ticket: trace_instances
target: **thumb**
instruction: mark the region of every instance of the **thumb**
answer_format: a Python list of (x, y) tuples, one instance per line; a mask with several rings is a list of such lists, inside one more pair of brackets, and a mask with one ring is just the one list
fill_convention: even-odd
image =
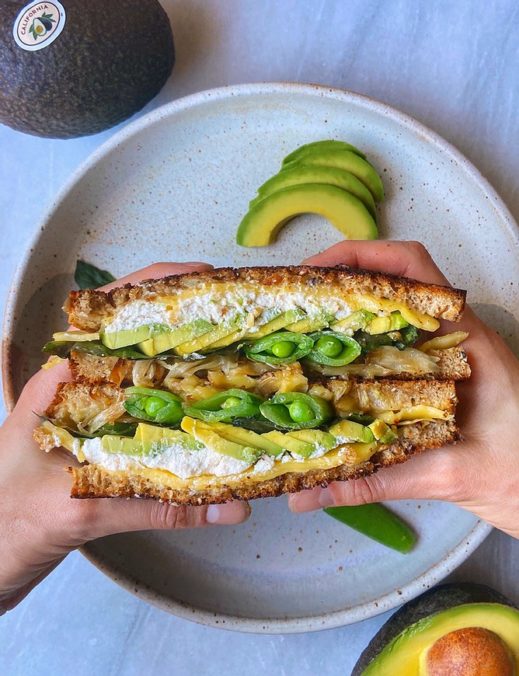
[(305, 512), (332, 506), (365, 504), (390, 500), (417, 499), (438, 499), (455, 501), (459, 482), (452, 481), (456, 474), (456, 452), (443, 448), (429, 451), (411, 458), (404, 464), (383, 469), (372, 475), (357, 479), (330, 483), (327, 487), (308, 490), (289, 496), (289, 508), (294, 512)]
[(112, 498), (114, 499), (89, 499), (81, 500), (79, 520), (82, 525), (79, 539), (85, 542), (89, 540), (117, 533), (146, 530), (172, 530), (213, 525), (229, 525), (242, 523), (250, 517), (251, 510), (247, 502), (233, 501), (223, 504), (216, 504), (197, 506), (174, 505), (156, 500)]

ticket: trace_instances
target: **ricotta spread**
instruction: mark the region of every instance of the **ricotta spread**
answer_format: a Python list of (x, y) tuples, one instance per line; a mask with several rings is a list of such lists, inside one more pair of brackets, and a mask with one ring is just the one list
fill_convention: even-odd
[[(222, 476), (241, 473), (249, 468), (253, 464), (211, 450), (201, 445), (199, 449), (193, 450), (187, 449), (181, 445), (166, 446), (161, 443), (159, 452), (132, 456), (120, 453), (110, 453), (103, 449), (100, 437), (93, 439), (85, 439), (81, 449), (85, 459), (92, 464), (98, 464), (108, 470), (116, 471), (143, 468), (166, 470), (183, 479), (204, 475)], [(73, 452), (77, 455), (76, 448)]]
[(152, 302), (144, 300), (137, 300), (123, 306), (117, 310), (111, 322), (104, 329), (106, 333), (113, 333), (125, 330), (134, 330), (140, 327), (152, 324), (163, 324), (170, 327), (172, 326), (170, 313), (165, 304), (158, 302)]

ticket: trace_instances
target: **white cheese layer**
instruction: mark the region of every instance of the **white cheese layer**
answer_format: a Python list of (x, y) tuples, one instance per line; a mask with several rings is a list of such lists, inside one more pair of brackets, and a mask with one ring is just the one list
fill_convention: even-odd
[(171, 327), (172, 323), (170, 313), (165, 304), (159, 302), (155, 302), (143, 300), (137, 300), (121, 307), (115, 314), (113, 319), (104, 329), (106, 333), (113, 333), (125, 330), (134, 330), (140, 327), (152, 324), (163, 324)]
[(239, 312), (248, 313), (258, 309), (265, 310), (275, 310), (278, 314), (291, 310), (301, 309), (311, 317), (316, 317), (324, 312), (333, 315), (338, 319), (343, 319), (352, 313), (351, 307), (342, 299), (327, 297), (320, 297), (312, 300), (304, 292), (289, 292), (277, 293), (257, 292), (253, 290), (248, 290), (241, 293), (228, 292), (223, 295), (208, 293), (188, 298), (182, 302), (178, 319), (179, 324), (188, 323), (198, 319), (204, 319), (213, 323), (219, 323)]
[(105, 469), (114, 471), (138, 468), (161, 469), (166, 470), (183, 479), (204, 475), (222, 476), (241, 473), (253, 464), (216, 452), (204, 447), (197, 450), (190, 450), (180, 445), (165, 446), (161, 444), (160, 452), (133, 456), (105, 451), (100, 438), (85, 439), (81, 448), (86, 460), (92, 464), (99, 464)]
[(291, 310), (302, 310), (310, 317), (315, 317), (325, 313), (335, 316), (337, 320), (343, 319), (351, 314), (353, 310), (344, 300), (331, 297), (310, 298), (303, 292), (270, 293), (248, 290), (240, 293), (228, 292), (222, 295), (211, 292), (182, 299), (177, 313), (168, 308), (167, 304), (162, 302), (141, 300), (132, 301), (118, 309), (109, 324), (104, 329), (106, 333), (130, 330), (152, 324), (163, 324), (173, 329), (196, 320), (205, 320), (215, 324), (220, 324), (239, 314), (247, 314), (261, 309), (272, 316), (272, 310), (276, 315)]

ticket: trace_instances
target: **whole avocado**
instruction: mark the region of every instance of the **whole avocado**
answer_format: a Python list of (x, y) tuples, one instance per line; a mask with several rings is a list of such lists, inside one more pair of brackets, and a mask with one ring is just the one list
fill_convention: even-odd
[[(168, 17), (157, 0), (62, 0), (58, 3), (48, 2), (30, 3), (17, 0), (3, 0), (0, 4), (0, 122), (20, 131), (39, 136), (54, 138), (69, 138), (98, 133), (121, 122), (139, 110), (160, 91), (171, 73), (175, 59), (173, 37)], [(19, 14), (26, 8), (34, 13), (31, 19), (36, 30), (34, 41), (51, 29), (60, 19), (51, 19), (60, 3), (64, 10), (61, 31), (43, 47), (35, 51), (28, 51), (17, 44), (12, 31)]]

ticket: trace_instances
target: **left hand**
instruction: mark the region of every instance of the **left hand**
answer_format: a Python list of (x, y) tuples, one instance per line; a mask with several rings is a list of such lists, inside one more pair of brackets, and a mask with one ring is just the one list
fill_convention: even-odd
[[(214, 524), (235, 524), (246, 520), (251, 512), (246, 503), (236, 501), (225, 504), (195, 507), (179, 507), (153, 500), (101, 499), (88, 499), (76, 500), (70, 498), (71, 477), (65, 469), (75, 461), (66, 452), (54, 451), (47, 455), (38, 448), (31, 435), (38, 421), (34, 412), (40, 413), (46, 409), (54, 397), (58, 383), (71, 380), (68, 366), (64, 363), (47, 370), (41, 370), (27, 383), (14, 410), (0, 429), (0, 541), (3, 545), (0, 560), (0, 612), (11, 609), (72, 550), (93, 539), (120, 532), (153, 529), (172, 529), (196, 527)], [(195, 263), (176, 264), (162, 263), (148, 267), (103, 288), (107, 290), (125, 283), (158, 278), (169, 275), (209, 269), (207, 265)]]

